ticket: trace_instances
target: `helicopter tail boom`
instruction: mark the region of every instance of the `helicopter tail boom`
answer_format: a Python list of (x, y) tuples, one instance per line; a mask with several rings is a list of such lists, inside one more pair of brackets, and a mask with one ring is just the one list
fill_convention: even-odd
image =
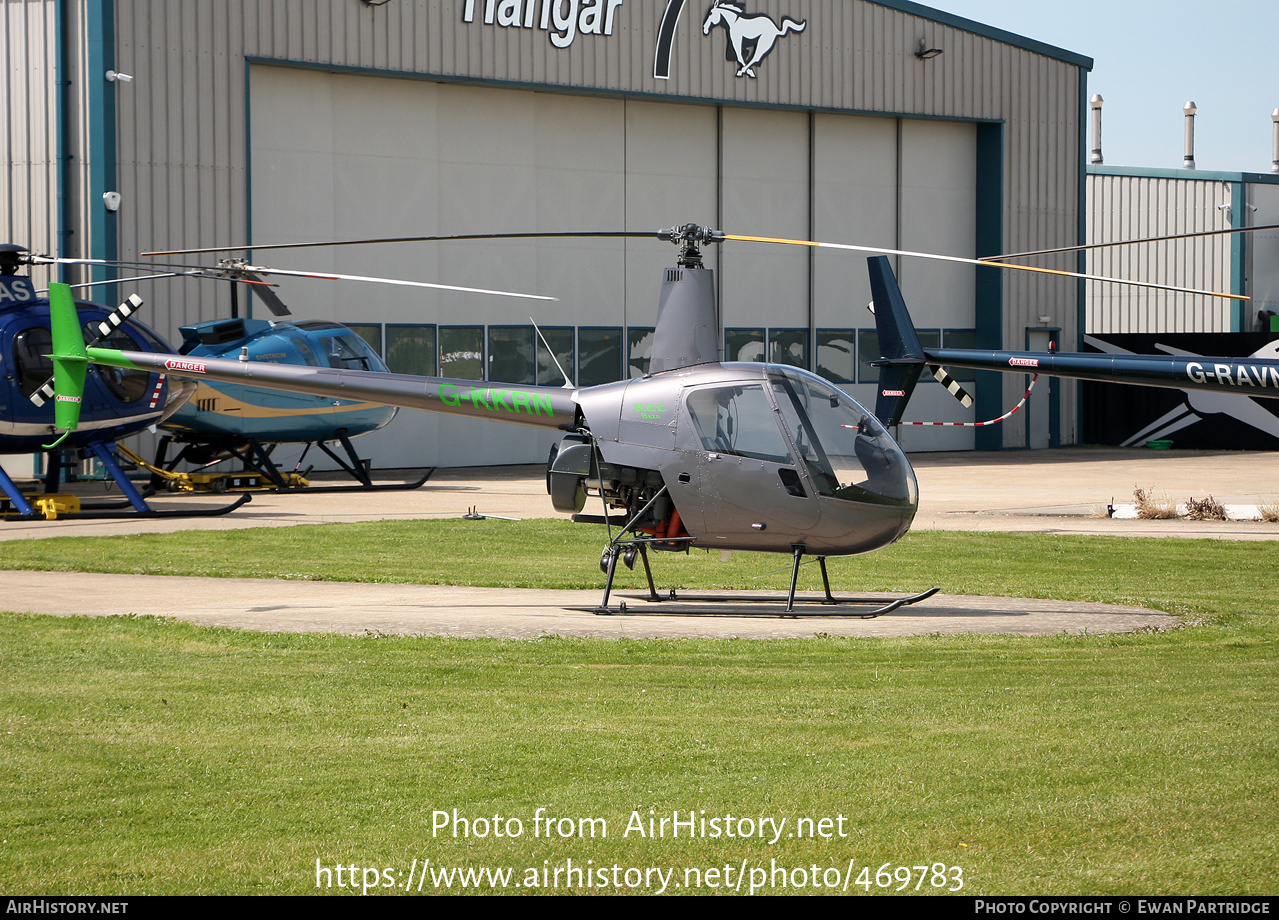
[(425, 377), (337, 368), (305, 366), (238, 360), (84, 347), (74, 306), (68, 289), (62, 299), (51, 298), (57, 404), (57, 428), (70, 431), (77, 425), (87, 363), (134, 369), (184, 378), (215, 380), (351, 400), (362, 400), (388, 405), (556, 429), (571, 429), (576, 422), (577, 406), (572, 391), (559, 387), (493, 384), (485, 381)]
[(876, 414), (885, 425), (897, 424), (923, 367), (944, 366), (1030, 375), (1035, 374), (1093, 381), (1192, 390), (1208, 390), (1258, 398), (1279, 398), (1279, 360), (1259, 357), (1211, 357), (1195, 355), (1147, 355), (1046, 352), (922, 347), (886, 257), (881, 256), (868, 259), (882, 359), (874, 363), (881, 368)]

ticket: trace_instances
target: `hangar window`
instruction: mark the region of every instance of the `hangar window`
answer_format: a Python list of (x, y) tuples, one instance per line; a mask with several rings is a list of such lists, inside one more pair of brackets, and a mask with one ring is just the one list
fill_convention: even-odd
[(618, 327), (580, 327), (578, 331), (579, 357), (578, 386), (591, 386), (621, 380), (622, 364), (622, 329)]
[(488, 380), (504, 382), (531, 384), (535, 383), (535, 334), (532, 326), (490, 326), (488, 330)]
[(879, 370), (872, 366), (871, 362), (877, 361), (882, 357), (880, 349), (877, 329), (860, 329), (858, 333), (858, 379), (864, 383), (874, 383), (878, 381)]
[[(942, 336), (942, 348), (973, 349), (977, 348), (977, 338), (975, 329), (945, 329)], [(960, 381), (971, 382), (976, 380), (976, 370), (964, 368), (948, 368), (949, 372), (953, 378)]]
[(632, 378), (641, 377), (649, 373), (652, 352), (654, 332), (654, 327), (629, 327), (628, 332), (628, 376)]
[[(561, 386), (567, 382), (560, 368), (572, 374), (575, 363), (576, 350), (574, 327), (539, 327), (543, 337), (550, 347), (550, 351), (540, 338), (536, 343), (537, 365), (537, 376), (536, 383), (540, 385)], [(551, 360), (553, 352), (555, 360)]]
[(809, 363), (809, 333), (807, 329), (784, 328), (765, 329), (761, 328), (727, 328), (725, 332), (724, 361), (760, 363), (766, 362), (806, 368)]
[(725, 361), (761, 363), (765, 360), (765, 351), (766, 333), (764, 329), (735, 328), (725, 329), (725, 350), (724, 355)]
[(439, 328), (439, 358), (440, 376), (452, 378), (480, 380), (484, 378), (484, 326), (444, 326)]
[(819, 375), (833, 382), (854, 382), (856, 378), (857, 363), (856, 358), (856, 329), (817, 329), (816, 371)]
[(375, 354), (380, 357), (382, 353), (382, 324), (375, 324), (345, 323), (346, 327), (366, 342)]
[(437, 376), (436, 350), (437, 332), (435, 325), (386, 324), (386, 363), (392, 373), (409, 374), (423, 376)]
[[(872, 362), (880, 360), (882, 356), (879, 346), (878, 334), (875, 329), (859, 329), (858, 356), (859, 380), (863, 383), (877, 383), (879, 376), (879, 369), (872, 366)], [(941, 329), (918, 329), (917, 334), (921, 345), (926, 348), (937, 348), (941, 346)], [(918, 380), (922, 384), (934, 381), (933, 375), (925, 371)]]
[(808, 329), (769, 329), (768, 363), (788, 365), (807, 369), (809, 341)]

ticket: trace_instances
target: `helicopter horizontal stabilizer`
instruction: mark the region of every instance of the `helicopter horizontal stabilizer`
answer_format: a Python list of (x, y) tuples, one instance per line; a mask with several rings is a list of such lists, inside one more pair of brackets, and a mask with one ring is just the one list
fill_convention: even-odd
[(875, 414), (884, 426), (893, 426), (898, 424), (927, 361), (887, 257), (882, 255), (870, 257), (868, 263), (881, 359), (872, 363), (880, 368)]

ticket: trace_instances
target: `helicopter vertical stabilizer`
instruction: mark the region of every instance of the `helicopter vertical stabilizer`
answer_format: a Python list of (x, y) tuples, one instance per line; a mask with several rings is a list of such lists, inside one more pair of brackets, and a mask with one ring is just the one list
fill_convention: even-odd
[(679, 267), (665, 269), (650, 363), (650, 371), (655, 373), (698, 364), (716, 363), (721, 360), (719, 327), (715, 299), (713, 270), (702, 268)]
[(67, 433), (78, 427), (87, 369), (87, 353), (79, 326), (79, 321), (70, 287), (64, 284), (55, 283), (50, 285), (48, 296), (50, 305), (53, 348), (52, 358), (55, 369), (55, 426)]
[(882, 255), (868, 258), (870, 279), (881, 357), (875, 364), (880, 367), (875, 415), (885, 427), (898, 424), (927, 360), (887, 257)]

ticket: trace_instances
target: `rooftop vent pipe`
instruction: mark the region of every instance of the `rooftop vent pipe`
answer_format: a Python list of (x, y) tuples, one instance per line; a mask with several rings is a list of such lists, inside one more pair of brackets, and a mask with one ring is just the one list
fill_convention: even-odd
[(1194, 155), (1194, 119), (1197, 109), (1193, 101), (1188, 101), (1183, 108), (1185, 115), (1185, 135), (1183, 165), (1183, 169), (1196, 169)]
[[(1092, 115), (1093, 146), (1090, 158), (1091, 164), (1103, 164), (1101, 136), (1101, 112), (1104, 99), (1100, 94), (1093, 94), (1090, 100)], [(1279, 147), (1276, 147), (1276, 157), (1279, 158)], [(1275, 122), (1279, 126), (1279, 119)], [(1279, 132), (1279, 128), (1275, 129)]]
[(1279, 107), (1272, 111), (1273, 136), (1272, 151), (1272, 173), (1279, 173)]

